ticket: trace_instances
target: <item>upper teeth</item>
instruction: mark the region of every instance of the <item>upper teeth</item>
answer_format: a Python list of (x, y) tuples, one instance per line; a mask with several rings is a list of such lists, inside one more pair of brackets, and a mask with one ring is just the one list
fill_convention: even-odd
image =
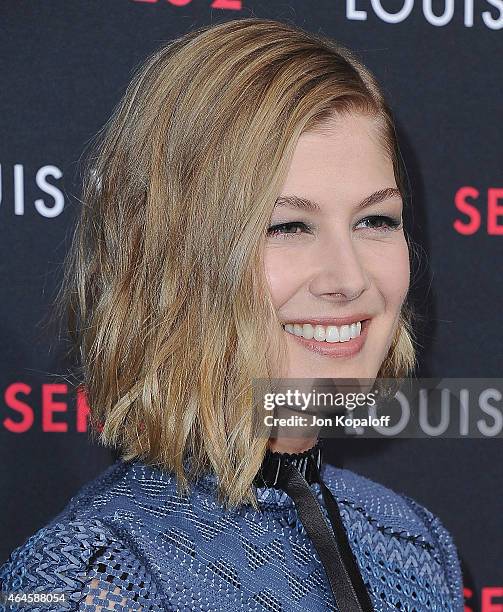
[(335, 342), (345, 342), (360, 335), (361, 329), (361, 321), (349, 325), (333, 326), (312, 325), (308, 323), (302, 324), (288, 324), (284, 325), (284, 329), (288, 332), (298, 336), (301, 336), (307, 339), (313, 339), (318, 341)]

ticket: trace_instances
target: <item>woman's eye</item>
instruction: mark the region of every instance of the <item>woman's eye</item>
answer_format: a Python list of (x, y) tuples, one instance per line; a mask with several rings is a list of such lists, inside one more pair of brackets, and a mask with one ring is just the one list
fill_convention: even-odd
[(280, 224), (274, 225), (269, 227), (267, 231), (267, 236), (274, 236), (289, 237), (294, 235), (303, 233), (304, 230), (310, 231), (310, 227), (306, 224), (302, 222), (288, 222)]
[(387, 231), (399, 228), (401, 225), (401, 219), (394, 218), (386, 216), (378, 215), (374, 215), (365, 218), (360, 221), (358, 225), (364, 223), (366, 227), (371, 229), (375, 229), (379, 231)]
[[(309, 224), (302, 222), (294, 221), (296, 222), (287, 222), (270, 226), (267, 231), (267, 235), (273, 237), (289, 238), (302, 234), (306, 232), (310, 233), (313, 229)], [(365, 218), (360, 221), (357, 226), (363, 224), (366, 228), (384, 232), (396, 229), (401, 226), (401, 219), (382, 215), (373, 215)]]

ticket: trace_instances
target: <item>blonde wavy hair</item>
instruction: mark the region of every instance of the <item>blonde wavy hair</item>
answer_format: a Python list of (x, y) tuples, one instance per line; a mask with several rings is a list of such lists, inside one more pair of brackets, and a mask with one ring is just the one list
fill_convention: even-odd
[[(78, 358), (78, 379), (90, 408), (90, 432), (101, 444), (118, 449), (124, 461), (136, 458), (175, 473), (180, 493), (187, 493), (192, 478), (210, 469), (218, 476), (218, 499), (230, 507), (246, 501), (258, 508), (252, 482), (262, 462), (268, 439), (257, 435), (251, 408), (252, 379), (278, 376), (277, 364), (285, 363), (286, 347), (283, 332), (270, 297), (263, 266), (264, 241), (275, 201), (280, 194), (298, 138), (308, 130), (320, 130), (334, 114), (358, 112), (374, 118), (382, 136), (383, 153), (392, 157), (398, 187), (405, 198), (404, 173), (392, 116), (375, 78), (348, 49), (327, 38), (278, 21), (254, 17), (198, 28), (164, 45), (139, 66), (111, 117), (91, 142), (84, 170), (80, 213), (65, 263), (64, 278), (54, 306), (58, 317), (65, 316), (73, 351)], [(405, 302), (395, 336), (377, 377), (404, 377), (416, 365), (410, 308)], [(183, 465), (186, 456), (192, 457), (190, 475)]]

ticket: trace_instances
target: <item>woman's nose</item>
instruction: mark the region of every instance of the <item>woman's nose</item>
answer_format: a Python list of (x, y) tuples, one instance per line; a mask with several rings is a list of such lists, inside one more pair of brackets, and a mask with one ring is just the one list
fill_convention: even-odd
[(313, 253), (313, 273), (310, 283), (310, 290), (314, 295), (332, 300), (353, 300), (359, 297), (370, 285), (369, 278), (366, 271), (362, 255), (358, 251), (357, 246), (349, 235), (341, 238), (340, 234), (336, 239), (327, 240), (324, 244), (320, 243)]

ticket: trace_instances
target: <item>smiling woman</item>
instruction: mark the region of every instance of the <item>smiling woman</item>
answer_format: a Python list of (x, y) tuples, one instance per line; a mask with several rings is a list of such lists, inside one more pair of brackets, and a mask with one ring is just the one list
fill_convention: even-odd
[[(409, 241), (401, 220), (406, 196), (393, 118), (374, 77), (349, 50), (329, 39), (277, 21), (251, 18), (196, 29), (160, 48), (139, 69), (90, 153), (83, 189), (81, 211), (56, 312), (63, 319), (64, 308), (78, 361), (77, 378), (85, 390), (91, 412), (91, 431), (101, 443), (118, 449), (121, 458), (74, 496), (60, 514), (15, 550), (0, 571), (3, 592), (57, 593), (66, 597), (55, 606), (45, 603), (43, 610), (235, 610), (279, 612), (337, 610), (341, 612), (416, 611), (459, 612), (463, 609), (461, 571), (454, 541), (439, 519), (415, 501), (352, 472), (323, 463), (320, 441), (261, 437), (253, 410), (252, 381), (271, 378), (359, 378), (400, 377), (411, 372), (415, 362), (411, 313), (407, 301), (409, 282)], [(25, 604), (22, 609), (40, 610), (39, 604)]]
[[(404, 322), (400, 320), (409, 285), (409, 251), (402, 221), (403, 198), (396, 181), (392, 158), (383, 149), (379, 133), (382, 118), (358, 112), (337, 113), (299, 138), (285, 181), (273, 212), (265, 250), (265, 268), (274, 305), (287, 333), (288, 355), (282, 375), (288, 378), (375, 378), (381, 368), (381, 376), (386, 375), (384, 362), (394, 338), (396, 343), (402, 333), (402, 361), (412, 365), (413, 351)], [(293, 330), (285, 326), (294, 323)]]

